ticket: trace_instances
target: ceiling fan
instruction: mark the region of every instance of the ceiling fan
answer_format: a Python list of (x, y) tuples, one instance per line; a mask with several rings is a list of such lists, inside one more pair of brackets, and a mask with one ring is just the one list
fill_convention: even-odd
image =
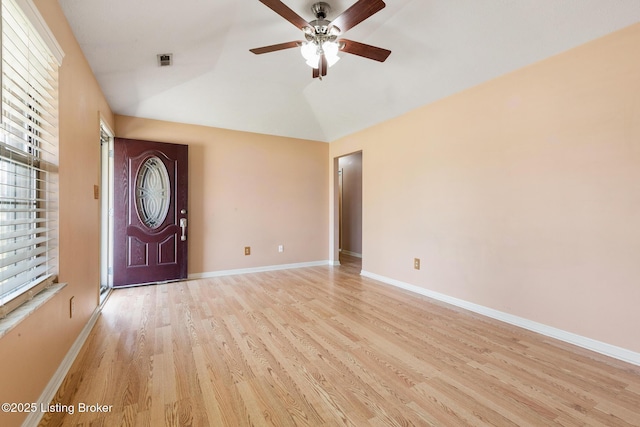
[(327, 20), (327, 15), (330, 11), (330, 5), (324, 2), (314, 3), (311, 9), (315, 16), (315, 20), (308, 22), (279, 0), (258, 0), (301, 30), (305, 36), (305, 41), (294, 41), (256, 48), (249, 50), (255, 54), (262, 54), (292, 48), (299, 48), (308, 65), (313, 68), (313, 78), (321, 78), (327, 74), (327, 69), (339, 60), (338, 53), (340, 51), (382, 62), (384, 62), (392, 51), (339, 37), (347, 31), (384, 8), (386, 4), (381, 0), (359, 0), (332, 21)]

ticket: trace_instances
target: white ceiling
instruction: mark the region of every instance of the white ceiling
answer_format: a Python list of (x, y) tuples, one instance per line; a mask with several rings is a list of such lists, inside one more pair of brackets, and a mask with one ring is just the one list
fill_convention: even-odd
[[(296, 48), (262, 55), (251, 54), (249, 49), (303, 38), (301, 31), (257, 0), (59, 0), (77, 39), (114, 113), (119, 114), (329, 142), (545, 58), (640, 21), (640, 0), (388, 0), (386, 8), (347, 32), (345, 38), (389, 49), (393, 52), (384, 64), (345, 53), (322, 81), (311, 78), (311, 71)], [(314, 19), (310, 10), (313, 0), (283, 0), (304, 19)], [(326, 0), (332, 7), (331, 20), (356, 0)], [(156, 56), (160, 53), (173, 53), (174, 66), (159, 68)]]

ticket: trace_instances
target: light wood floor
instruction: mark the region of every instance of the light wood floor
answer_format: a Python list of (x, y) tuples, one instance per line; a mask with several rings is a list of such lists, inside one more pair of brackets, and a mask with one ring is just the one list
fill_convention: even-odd
[[(359, 266), (348, 263), (340, 267), (318, 267), (114, 290), (95, 327), (53, 402), (75, 406), (74, 415), (47, 413), (41, 425), (88, 426), (183, 426), (308, 425), (393, 426), (424, 425), (447, 426), (465, 425), (516, 426), (640, 426), (640, 368), (439, 303), (359, 276)], [(108, 414), (77, 413), (78, 403), (114, 405)]]

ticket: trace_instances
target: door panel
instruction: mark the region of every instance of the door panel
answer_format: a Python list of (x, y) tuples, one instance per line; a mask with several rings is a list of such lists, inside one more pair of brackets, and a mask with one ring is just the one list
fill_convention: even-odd
[(187, 244), (186, 227), (180, 227), (181, 221), (186, 224), (187, 213), (188, 171), (188, 146), (184, 145), (114, 138), (114, 266), (113, 287), (187, 279)]

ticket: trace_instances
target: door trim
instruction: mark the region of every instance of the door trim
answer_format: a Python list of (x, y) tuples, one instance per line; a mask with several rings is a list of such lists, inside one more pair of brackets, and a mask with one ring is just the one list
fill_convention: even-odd
[[(101, 183), (99, 188), (101, 228), (100, 238), (101, 242), (100, 260), (99, 304), (102, 304), (106, 299), (113, 283), (113, 215), (113, 145), (114, 133), (105, 121), (100, 116), (100, 138), (101, 160)], [(103, 141), (102, 134), (103, 131), (108, 136), (107, 141)]]

